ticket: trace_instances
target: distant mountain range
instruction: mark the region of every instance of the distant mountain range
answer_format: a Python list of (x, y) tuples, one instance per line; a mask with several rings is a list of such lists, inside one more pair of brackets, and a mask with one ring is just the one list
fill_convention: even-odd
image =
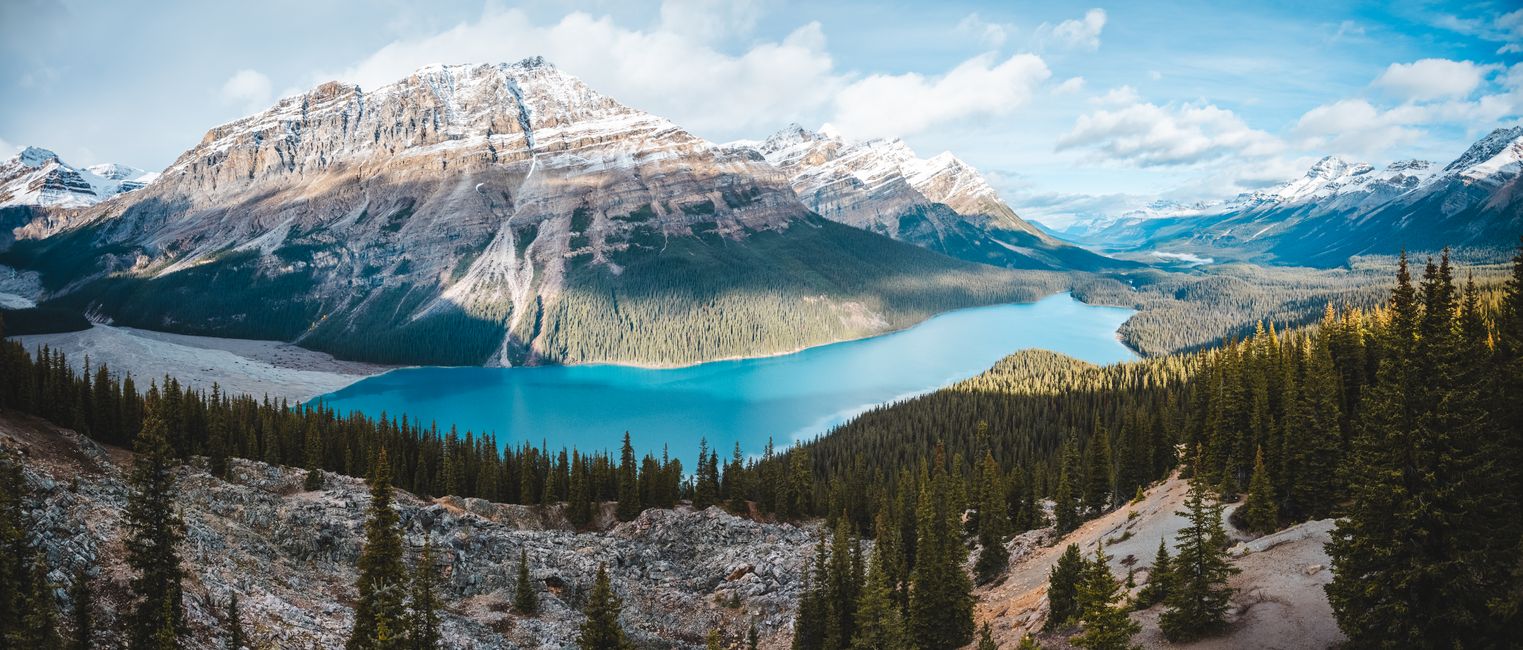
[(793, 125), (758, 143), (732, 143), (734, 147), (755, 151), (789, 176), (791, 185), (805, 205), (826, 218), (970, 261), (1012, 268), (1095, 270), (1129, 265), (1056, 240), (1018, 216), (976, 170), (947, 151), (928, 160), (920, 158), (900, 139), (876, 139), (852, 143), (831, 132), (815, 132)]
[[(1079, 268), (1105, 265), (1107, 259), (1043, 235), (1017, 217), (973, 170), (948, 156), (922, 162), (903, 151), (889, 151), (907, 188), (844, 195), (821, 218), (797, 193), (805, 167), (781, 165), (781, 147), (715, 145), (662, 118), (623, 106), (538, 58), (514, 64), (431, 66), (379, 89), (330, 82), (251, 116), (212, 129), (155, 180), (124, 170), (102, 170), (97, 176), (121, 175), (118, 192), (135, 179), (153, 182), (111, 202), (78, 169), (72, 178), (52, 155), (53, 181), (12, 199), (35, 206), (5, 218), (16, 241), (0, 254), (0, 263), (41, 272), (45, 307), (74, 310), (132, 326), (191, 333), (288, 340), (346, 357), (403, 363), (496, 364), (607, 361), (669, 363), (776, 352), (903, 327), (944, 309), (1034, 297), (1053, 288), (1052, 280), (969, 263), (894, 240), (904, 240), (969, 259), (1022, 268)], [(867, 212), (928, 223), (883, 230), (858, 218)], [(37, 174), (42, 156), (29, 149), (21, 165)], [(879, 144), (863, 144), (863, 169)]]
[(80, 168), (73, 167), (64, 162), (52, 151), (35, 147), (28, 147), (15, 155), (0, 162), (0, 207), (17, 206), (74, 207), (89, 206), (121, 193), (140, 189), (157, 178), (158, 174), (118, 164), (106, 164)]
[(1421, 160), (1398, 161), (1382, 169), (1333, 157), (1322, 158), (1301, 177), (1267, 189), (1241, 195), (1229, 201), (1187, 204), (1160, 202), (1116, 218), (1081, 221), (1058, 233), (1068, 240), (1112, 250), (1327, 266), (1343, 264), (1351, 255), (1437, 249), (1446, 246), (1514, 246), (1523, 227), (1523, 127), (1497, 129), (1473, 144), (1459, 157), (1443, 167)]

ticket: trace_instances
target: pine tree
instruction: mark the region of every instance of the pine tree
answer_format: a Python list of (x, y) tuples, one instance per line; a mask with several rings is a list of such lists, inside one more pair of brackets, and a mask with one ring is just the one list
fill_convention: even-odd
[(410, 607), (409, 643), (411, 650), (433, 650), (439, 648), (441, 640), (439, 610), (440, 605), (436, 585), (437, 579), (432, 550), (431, 540), (426, 540), (413, 577)]
[(176, 634), (185, 627), (181, 581), (183, 573), (176, 547), (184, 535), (184, 524), (174, 506), (175, 490), (174, 459), (160, 402), (150, 402), (134, 448), (135, 456), (130, 482), (132, 487), (125, 514), (127, 534), (127, 564), (135, 573), (129, 585), (134, 599), (128, 637), (130, 648), (160, 648), (179, 646)]
[(1139, 609), (1150, 607), (1166, 600), (1172, 590), (1173, 576), (1173, 563), (1164, 540), (1160, 538), (1159, 547), (1153, 563), (1149, 569), (1147, 582), (1139, 593), (1137, 605)]
[[(219, 478), (226, 479), (228, 475), (230, 444), (228, 427), (221, 408), (212, 409), (208, 429), (208, 466), (211, 474)], [(213, 389), (213, 404), (219, 404), (218, 387), (215, 383)]]
[(1095, 557), (1086, 566), (1078, 597), (1082, 607), (1079, 615), (1083, 633), (1071, 640), (1074, 645), (1092, 650), (1128, 650), (1138, 647), (1131, 643), (1131, 638), (1141, 631), (1141, 626), (1129, 617), (1124, 594), (1120, 592), (1121, 587), (1109, 570), (1109, 557), (1104, 554), (1102, 546), (1097, 546)]
[(843, 516), (839, 520), (832, 538), (825, 588), (827, 617), (826, 621), (824, 647), (833, 650), (847, 648), (855, 633), (856, 609), (860, 587), (860, 582), (853, 565), (860, 548), (852, 532), (848, 519)]
[(627, 650), (633, 648), (619, 622), (622, 604), (620, 599), (614, 594), (605, 566), (600, 564), (593, 588), (584, 611), (587, 619), (581, 627), (577, 646), (582, 650)]
[(26, 607), (22, 622), (22, 632), (16, 647), (41, 650), (62, 650), (63, 641), (58, 628), (58, 613), (53, 594), (53, 586), (48, 580), (48, 567), (41, 550), (35, 552), (31, 564), (30, 577), (31, 593), (26, 596)]
[(386, 650), (403, 647), (405, 643), (404, 632), (407, 618), (403, 600), (407, 582), (402, 560), (402, 543), (398, 516), (392, 507), (391, 468), (386, 449), (382, 448), (378, 454), (370, 481), (371, 502), (366, 523), (366, 540), (357, 564), (360, 574), (357, 585), (358, 594), (353, 627), (346, 645), (347, 650)]
[(238, 595), (235, 593), (230, 596), (228, 607), (228, 630), (225, 646), (226, 650), (242, 650), (248, 645), (244, 633)]
[(586, 527), (593, 519), (593, 500), (588, 482), (585, 458), (573, 451), (569, 481), (569, 495), (567, 507), (567, 517), (574, 527), (580, 529)]
[(25, 611), (25, 596), (29, 591), (29, 562), (32, 552), (26, 536), (27, 524), (22, 505), (26, 487), (19, 464), (11, 459), (10, 453), (0, 448), (0, 642), (19, 634), (19, 627)]
[(1061, 535), (1072, 531), (1078, 527), (1079, 521), (1077, 512), (1078, 506), (1072, 490), (1072, 476), (1070, 470), (1070, 464), (1065, 460), (1061, 467), (1054, 493), (1054, 516), (1057, 533)]
[(1040, 644), (1029, 634), (1024, 634), (1016, 648), (1016, 650), (1041, 650)]
[(1254, 468), (1247, 495), (1241, 508), (1243, 512), (1243, 520), (1248, 530), (1260, 533), (1274, 532), (1278, 525), (1278, 515), (1273, 486), (1264, 463), (1262, 448), (1256, 452)]
[(1111, 482), (1108, 437), (1104, 430), (1095, 431), (1088, 449), (1082, 507), (1088, 512), (1096, 515), (1105, 511), (1110, 503)]
[(910, 650), (906, 636), (906, 630), (900, 606), (894, 596), (894, 589), (887, 565), (889, 561), (880, 547), (873, 551), (858, 604), (856, 631), (850, 646), (854, 650)]
[(71, 616), (73, 628), (70, 647), (76, 650), (88, 650), (94, 647), (94, 594), (87, 571), (82, 566), (75, 571), (70, 591)]
[(539, 601), (537, 593), (533, 585), (527, 563), (526, 549), (521, 549), (515, 584), (513, 607), (515, 612), (521, 615), (530, 616), (537, 615), (539, 608)]
[(306, 491), (314, 491), (322, 489), (325, 483), (322, 471), (322, 451), (320, 434), (314, 424), (309, 424), (305, 432), (304, 452), (306, 475), (303, 486)]
[(981, 549), (975, 564), (975, 571), (980, 584), (990, 582), (1008, 567), (1009, 554), (1004, 545), (1005, 538), (1009, 530), (1008, 510), (1005, 498), (1005, 483), (999, 468), (991, 453), (987, 452), (983, 461), (981, 500), (978, 510), (980, 514), (978, 536)]
[(1057, 630), (1066, 628), (1076, 621), (1080, 613), (1078, 596), (1085, 566), (1085, 562), (1076, 544), (1070, 544), (1050, 570), (1048, 592), (1049, 612), (1044, 630)]
[(815, 546), (811, 567), (803, 569), (802, 585), (794, 627), (793, 650), (821, 650), (825, 648), (829, 613), (828, 593), (829, 577), (829, 556), (830, 550), (825, 533), (821, 530)]
[(748, 650), (757, 650), (759, 643), (759, 633), (756, 625), (753, 621), (748, 628), (746, 639), (746, 646)]
[(710, 630), (706, 636), (705, 645), (705, 650), (723, 650), (722, 642), (719, 630), (716, 628)]
[(980, 629), (978, 642), (976, 646), (976, 650), (998, 650), (998, 647), (993, 639), (991, 629), (989, 624), (985, 623)]
[(916, 559), (911, 578), (910, 603), (910, 636), (923, 648), (959, 647), (972, 642), (974, 634), (972, 611), (971, 581), (963, 569), (967, 552), (958, 535), (961, 529), (960, 511), (954, 498), (951, 478), (946, 468), (944, 451), (938, 444), (930, 478), (921, 489), (917, 513)]
[(1191, 480), (1185, 511), (1177, 513), (1189, 519), (1189, 525), (1178, 532), (1177, 555), (1173, 563), (1171, 591), (1166, 601), (1168, 608), (1160, 617), (1160, 626), (1168, 640), (1179, 642), (1201, 638), (1219, 630), (1223, 625), (1232, 590), (1226, 583), (1228, 578), (1239, 571), (1228, 562), (1225, 552), (1226, 534), (1222, 522), (1222, 505), (1208, 494), (1201, 479)]
[(631, 521), (639, 515), (642, 509), (638, 486), (636, 460), (629, 433), (626, 430), (621, 448), (620, 463), (618, 471), (618, 495), (617, 518), (622, 521)]

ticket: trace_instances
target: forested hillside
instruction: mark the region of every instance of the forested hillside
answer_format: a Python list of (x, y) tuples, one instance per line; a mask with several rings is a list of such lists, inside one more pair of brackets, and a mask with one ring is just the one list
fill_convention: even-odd
[[(845, 648), (855, 639), (911, 637), (919, 648), (951, 648), (973, 641), (971, 585), (999, 578), (1009, 561), (1003, 541), (1016, 532), (1052, 525), (1060, 533), (1119, 506), (1178, 466), (1193, 479), (1192, 517), (1207, 528), (1221, 502), (1243, 498), (1233, 523), (1248, 531), (1266, 532), (1312, 518), (1338, 518), (1330, 553), (1336, 577), (1326, 591), (1344, 633), (1362, 644), (1415, 647), (1504, 647), (1523, 610), (1523, 503), (1523, 256), (1520, 252), (1502, 286), (1460, 279), (1447, 257), (1428, 261), (1415, 285), (1403, 256), (1386, 303), (1371, 309), (1324, 308), (1319, 324), (1286, 332), (1267, 327), (1217, 348), (1099, 368), (1046, 352), (1019, 352), (980, 376), (937, 392), (873, 411), (815, 441), (753, 460), (704, 448), (690, 477), (675, 458), (636, 455), (627, 435), (618, 453), (523, 448), (500, 451), (494, 438), (382, 417), (374, 420), (183, 386), (166, 377), (140, 395), (134, 380), (101, 367), (80, 375), (60, 356), (44, 350), (37, 358), (8, 341), (0, 355), (0, 408), (37, 414), (111, 444), (143, 446), (141, 431), (154, 430), (153, 452), (172, 464), (203, 454), (215, 475), (235, 456), (366, 476), (385, 463), (398, 485), (421, 494), (458, 494), (526, 504), (565, 502), (571, 521), (586, 525), (596, 501), (617, 500), (621, 520), (680, 501), (785, 519), (823, 517), (834, 534), (821, 537), (796, 625), (798, 648)], [(1098, 608), (1078, 617), (1076, 630), (1092, 636), (1127, 628)], [(1222, 535), (1203, 528), (1192, 561), (1208, 564), (1221, 552)], [(24, 536), (10, 538), (7, 567), (31, 557)], [(25, 594), (35, 581), (19, 571), (0, 577)], [(1200, 583), (1201, 593), (1219, 593), (1223, 572)], [(977, 540), (973, 576), (965, 573), (969, 539)], [(1205, 619), (1188, 634), (1208, 634), (1215, 623)], [(1095, 574), (1086, 584), (1103, 586), (1116, 578)], [(11, 601), (5, 621), (31, 601)], [(1220, 616), (1222, 599), (1214, 605), (1203, 615)], [(870, 557), (859, 539), (875, 539)]]

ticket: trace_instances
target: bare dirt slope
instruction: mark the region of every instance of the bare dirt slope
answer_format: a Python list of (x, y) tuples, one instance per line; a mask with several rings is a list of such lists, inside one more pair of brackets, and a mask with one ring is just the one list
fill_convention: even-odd
[[(1328, 557), (1323, 549), (1332, 528), (1331, 519), (1305, 523), (1271, 535), (1252, 539), (1227, 526), (1237, 543), (1232, 550), (1235, 565), (1242, 571), (1229, 582), (1236, 591), (1230, 615), (1231, 624), (1226, 634), (1189, 645), (1168, 645), (1156, 625), (1162, 606), (1132, 614), (1144, 630), (1133, 640), (1147, 648), (1163, 647), (1267, 649), (1326, 648), (1342, 640), (1322, 588), (1331, 578)], [(1046, 588), (1049, 570), (1069, 544), (1078, 544), (1086, 556), (1092, 556), (1097, 542), (1104, 540), (1113, 573), (1122, 577), (1135, 568), (1137, 584), (1142, 585), (1161, 538), (1174, 553), (1174, 537), (1187, 521), (1176, 513), (1183, 509), (1189, 485), (1176, 475), (1146, 491), (1144, 499), (1089, 522), (1059, 540), (1053, 540), (1052, 529), (1028, 532), (1009, 541), (1012, 567), (1003, 582), (976, 590), (978, 605), (975, 614), (978, 624), (989, 623), (1001, 648), (1015, 645), (1024, 633), (1040, 631), (1047, 614)], [(1062, 634), (1038, 635), (1045, 648), (1069, 648)]]

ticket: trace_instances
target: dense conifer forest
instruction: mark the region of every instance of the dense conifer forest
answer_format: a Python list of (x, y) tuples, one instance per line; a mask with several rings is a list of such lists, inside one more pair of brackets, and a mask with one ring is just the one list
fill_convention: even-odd
[[(1243, 498), (1234, 526), (1263, 533), (1312, 518), (1338, 518), (1330, 553), (1335, 578), (1326, 590), (1341, 627), (1358, 647), (1503, 647), (1523, 619), (1523, 257), (1520, 252), (1505, 283), (1481, 285), (1443, 256), (1426, 262), (1415, 281), (1404, 256), (1383, 304), (1368, 308), (1323, 305), (1320, 322), (1286, 331), (1269, 324), (1210, 349), (1100, 368), (1046, 352), (1017, 352), (984, 374), (935, 393), (874, 410), (818, 440), (752, 459), (703, 446), (690, 474), (675, 457), (637, 456), (627, 434), (617, 454), (525, 446), (502, 450), (494, 437), (390, 417), (340, 416), (329, 409), (223, 395), (218, 387), (186, 387), (167, 377), (140, 385), (101, 366), (79, 373), (60, 354), (0, 344), (0, 408), (42, 417), (111, 445), (137, 448), (132, 529), (147, 542), (134, 561), (135, 635), (174, 635), (179, 628), (175, 518), (166, 468), (177, 462), (204, 462), (220, 476), (231, 456), (295, 466), (359, 476), (424, 495), (455, 494), (523, 504), (564, 504), (568, 518), (581, 527), (591, 523), (597, 502), (616, 501), (620, 519), (683, 501), (783, 519), (825, 518), (797, 625), (797, 648), (881, 647), (882, 639), (910, 639), (917, 648), (947, 648), (973, 642), (971, 587), (1004, 571), (1007, 560), (997, 548), (1012, 534), (1053, 524), (1061, 533), (1116, 507), (1177, 468), (1192, 479), (1191, 527), (1181, 532), (1180, 556), (1154, 561), (1172, 567), (1173, 581), (1147, 585), (1143, 593), (1169, 605), (1164, 632), (1179, 640), (1211, 634), (1225, 601), (1220, 504)], [(8, 639), (59, 636), (58, 612), (39, 610), (38, 561), (27, 544), (19, 470), (6, 458), (0, 489), (0, 615)], [(1075, 595), (1065, 620), (1086, 647), (1111, 647), (1134, 631), (1117, 615), (1116, 578), (1081, 556), (1053, 576)], [(362, 572), (392, 584), (409, 581), (387, 555)], [(588, 638), (620, 638), (616, 628), (584, 630)], [(430, 623), (409, 617), (408, 628), (427, 637)], [(424, 585), (413, 599), (428, 603), (426, 575), (407, 582)], [(381, 524), (374, 541), (383, 551), (391, 537)], [(610, 593), (597, 620), (619, 607)], [(963, 569), (971, 551), (977, 555), (972, 576)], [(387, 601), (387, 612), (412, 611)]]

